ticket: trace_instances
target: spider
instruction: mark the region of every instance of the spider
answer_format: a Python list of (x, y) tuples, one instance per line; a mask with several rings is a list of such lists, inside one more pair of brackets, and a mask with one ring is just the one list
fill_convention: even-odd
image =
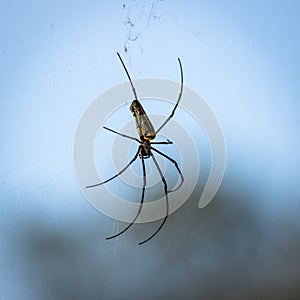
[[(142, 193), (139, 208), (134, 218), (128, 226), (116, 234), (106, 238), (107, 240), (112, 239), (122, 234), (130, 228), (134, 224), (141, 212), (144, 201), (146, 182), (146, 169), (144, 160), (151, 157), (152, 158), (160, 176), (163, 184), (166, 202), (166, 209), (165, 216), (162, 223), (154, 233), (150, 237), (143, 241), (138, 243), (140, 245), (146, 243), (156, 235), (161, 229), (167, 220), (169, 212), (169, 206), (168, 193), (176, 191), (182, 186), (184, 179), (183, 175), (176, 161), (167, 155), (152, 146), (154, 144), (171, 144), (173, 143), (169, 140), (162, 142), (152, 142), (160, 131), (170, 120), (173, 116), (177, 108), (183, 92), (183, 72), (181, 62), (179, 58), (178, 59), (181, 77), (181, 85), (177, 101), (170, 115), (156, 131), (155, 130), (150, 120), (138, 99), (136, 91), (127, 69), (119, 53), (117, 52), (119, 58), (129, 80), (134, 95), (134, 99), (131, 104), (130, 109), (136, 124), (136, 129), (139, 136), (139, 139), (116, 131), (106, 127), (102, 127), (105, 129), (123, 137), (133, 140), (140, 144), (136, 153), (129, 163), (120, 171), (109, 179), (99, 183), (87, 186), (85, 188), (93, 188), (104, 184), (112, 180), (120, 175), (139, 157), (142, 163), (143, 179)], [(157, 153), (172, 162), (176, 168), (181, 178), (180, 184), (174, 190), (168, 190), (167, 183), (153, 152)]]

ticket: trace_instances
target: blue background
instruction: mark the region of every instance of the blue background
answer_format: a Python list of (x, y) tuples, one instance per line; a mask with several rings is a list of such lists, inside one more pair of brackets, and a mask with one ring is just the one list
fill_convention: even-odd
[[(0, 3), (0, 130), (1, 136), (0, 201), (0, 299), (152, 299), (156, 297), (202, 299), (299, 299), (300, 249), (299, 126), (299, 76), (300, 63), (299, 16), (300, 6), (298, 1), (229, 1), (8, 1)], [(186, 84), (206, 100), (219, 119), (225, 136), (228, 155), (227, 168), (223, 183), (216, 197), (209, 206), (202, 210), (197, 207), (200, 190), (195, 191), (184, 207), (171, 215), (165, 227), (155, 239), (141, 247), (136, 244), (157, 227), (157, 223), (136, 225), (119, 239), (109, 242), (105, 240), (117, 223), (97, 212), (82, 195), (77, 185), (72, 164), (72, 144), (77, 124), (82, 113), (91, 101), (102, 92), (126, 79), (115, 52), (121, 52), (133, 78), (154, 77), (166, 78), (178, 81), (177, 57), (182, 58)]]

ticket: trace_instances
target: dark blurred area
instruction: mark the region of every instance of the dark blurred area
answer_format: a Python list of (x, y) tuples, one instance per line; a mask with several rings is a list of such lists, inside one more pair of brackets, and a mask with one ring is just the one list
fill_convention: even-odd
[(230, 180), (230, 171), (228, 171), (217, 197), (203, 210), (197, 209), (197, 190), (185, 205), (170, 216), (164, 228), (156, 238), (142, 246), (138, 246), (137, 242), (157, 228), (159, 221), (146, 224), (136, 224), (128, 232), (115, 240), (107, 241), (103, 238), (111, 232), (114, 221), (102, 222), (105, 217), (97, 214), (89, 205), (72, 219), (64, 222), (64, 226), (57, 226), (54, 230), (46, 219), (28, 220), (18, 234), (19, 238), (10, 245), (15, 255), (22, 255), (21, 273), (28, 287), (34, 286), (30, 293), (34, 298), (51, 299), (140, 299), (172, 298), (177, 299), (197, 299), (201, 298), (218, 299), (228, 298), (233, 299), (296, 299), (300, 296), (299, 281), (300, 271), (298, 258), (300, 249), (299, 228), (295, 228), (297, 221), (277, 215), (276, 220), (267, 219), (258, 207), (253, 206), (253, 192)]

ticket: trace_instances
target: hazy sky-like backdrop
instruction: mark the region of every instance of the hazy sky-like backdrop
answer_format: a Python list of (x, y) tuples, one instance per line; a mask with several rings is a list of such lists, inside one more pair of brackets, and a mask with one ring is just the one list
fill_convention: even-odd
[[(3, 1), (0, 5), (0, 132), (1, 136), (0, 157), (0, 299), (241, 299), (300, 299), (300, 189), (299, 184), (300, 76), (299, 1), (236, 0), (216, 1), (81, 1), (46, 1)], [(199, 175), (199, 184), (183, 207), (172, 214), (159, 234), (143, 246), (136, 244), (152, 234), (160, 222), (137, 224), (116, 240), (105, 241), (106, 237), (124, 228), (125, 224), (115, 221), (100, 213), (88, 203), (78, 187), (73, 167), (72, 150), (74, 136), (80, 118), (88, 105), (100, 94), (127, 79), (117, 56), (117, 50), (121, 54), (133, 79), (153, 77), (179, 81), (177, 57), (181, 58), (184, 71), (184, 84), (202, 96), (218, 118), (226, 141), (227, 167), (222, 184), (214, 200), (204, 209), (198, 209), (199, 197), (206, 179), (209, 160), (207, 140), (190, 129), (199, 146), (203, 169)], [(98, 156), (97, 163), (111, 158)], [(152, 106), (152, 113), (159, 112), (160, 107)], [(131, 99), (124, 99), (124, 105), (129, 105)], [(132, 118), (128, 108), (123, 112)], [(141, 192), (136, 189), (137, 199)]]

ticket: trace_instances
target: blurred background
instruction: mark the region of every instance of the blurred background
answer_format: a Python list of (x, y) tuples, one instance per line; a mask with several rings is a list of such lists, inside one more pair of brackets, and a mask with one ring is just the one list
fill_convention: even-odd
[[(300, 223), (299, 150), (300, 106), (299, 101), (300, 5), (298, 1), (86, 1), (45, 1), (6, 1), (0, 3), (0, 77), (0, 129), (1, 135), (0, 158), (0, 225), (0, 299), (180, 299), (300, 299)], [(125, 226), (101, 214), (89, 204), (78, 187), (73, 169), (72, 148), (75, 131), (83, 111), (100, 93), (127, 80), (116, 55), (119, 50), (133, 78), (156, 77), (179, 81), (177, 57), (181, 58), (184, 66), (185, 84), (204, 98), (219, 119), (225, 137), (227, 150), (227, 168), (223, 182), (214, 200), (202, 210), (197, 206), (205, 178), (200, 174), (198, 185), (185, 205), (171, 215), (159, 235), (143, 246), (136, 246), (138, 242), (149, 236), (157, 227), (159, 222), (137, 224), (117, 239), (106, 242), (105, 237)]]

